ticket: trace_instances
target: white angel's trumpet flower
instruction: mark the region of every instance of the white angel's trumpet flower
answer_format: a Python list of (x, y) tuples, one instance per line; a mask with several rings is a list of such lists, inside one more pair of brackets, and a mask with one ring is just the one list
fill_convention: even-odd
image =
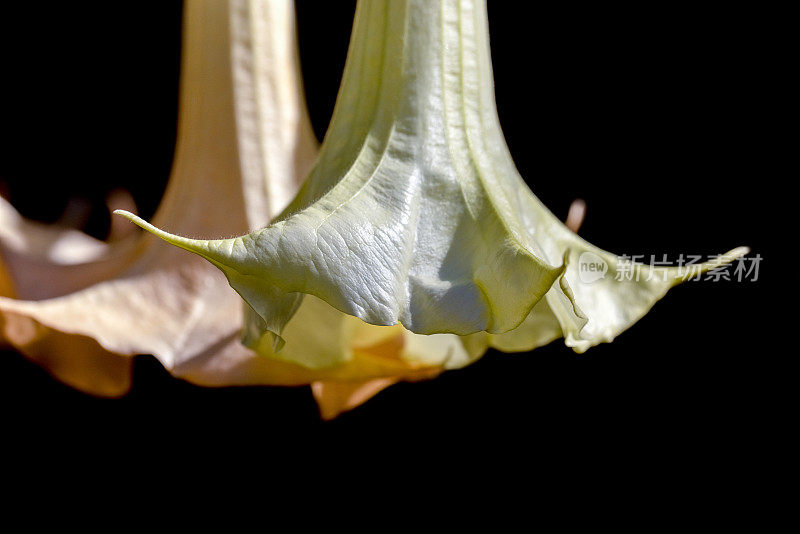
[[(98, 395), (122, 395), (131, 385), (130, 355), (150, 352), (174, 375), (202, 385), (311, 385), (323, 416), (329, 418), (355, 406), (395, 381), (428, 378), (441, 372), (439, 367), (402, 359), (422, 353), (437, 354), (436, 359), (463, 357), (465, 350), (454, 336), (418, 336), (398, 327), (373, 327), (310, 298), (285, 336), (291, 343), (280, 359), (259, 356), (238, 342), (243, 319), (241, 301), (213, 266), (142, 233), (109, 246), (74, 231), (60, 231), (23, 220), (7, 203), (0, 203), (0, 294), (25, 300), (0, 299), (0, 326), (5, 339), (66, 383)], [(186, 5), (178, 140), (175, 164), (164, 199), (155, 217), (158, 224), (195, 235), (238, 234), (264, 225), (290, 201), (317, 151), (301, 97), (292, 5), (288, 0), (194, 0)], [(299, 364), (314, 358), (340, 363), (317, 370)]]
[[(425, 354), (424, 363), (450, 368), (467, 364), (490, 345), (506, 350), (529, 350), (562, 336), (577, 352), (610, 340), (645, 314), (671, 287), (693, 274), (724, 264), (747, 252), (739, 248), (688, 273), (675, 268), (629, 265), (637, 276), (617, 277), (624, 261), (583, 241), (561, 223), (535, 197), (516, 171), (499, 126), (494, 100), (485, 2), (481, 0), (361, 0), (358, 5), (348, 58), (334, 115), (315, 167), (294, 200), (271, 226), (234, 239), (194, 240), (167, 233), (131, 214), (124, 215), (168, 242), (202, 256), (223, 271), (232, 286), (247, 302), (244, 342), (257, 351), (272, 355), (287, 341), (279, 356), (292, 348), (285, 336), (311, 298), (317, 306), (319, 300), (373, 325), (401, 325), (418, 334), (454, 333), (460, 336), (467, 353), (462, 357)], [(583, 283), (578, 267), (587, 253), (605, 266), (602, 278)], [(308, 354), (294, 362), (317, 370), (333, 366), (338, 362)]]

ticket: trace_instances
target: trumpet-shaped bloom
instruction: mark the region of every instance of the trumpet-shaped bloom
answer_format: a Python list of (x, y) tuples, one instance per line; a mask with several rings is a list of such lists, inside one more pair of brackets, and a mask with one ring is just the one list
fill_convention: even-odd
[[(410, 362), (404, 357), (428, 350), (460, 357), (465, 350), (454, 336), (421, 337), (399, 327), (376, 328), (310, 299), (284, 334), (292, 343), (279, 359), (256, 355), (238, 342), (243, 321), (241, 301), (215, 267), (141, 232), (115, 243), (103, 243), (73, 230), (60, 230), (23, 220), (7, 202), (0, 200), (0, 322), (3, 338), (66, 383), (95, 394), (113, 396), (125, 393), (131, 385), (131, 354), (153, 354), (174, 375), (202, 385), (311, 385), (323, 415), (329, 417), (356, 405), (395, 380), (427, 378), (440, 372), (438, 367)], [(160, 225), (197, 236), (233, 235), (263, 226), (290, 201), (316, 155), (316, 146), (302, 101), (291, 3), (281, 0), (230, 1), (200, 0), (186, 4), (179, 126), (175, 165), (164, 197), (154, 219)], [(316, 358), (343, 364), (316, 370), (302, 364)]]
[[(99, 243), (74, 231), (67, 234), (25, 223), (5, 204), (2, 213), (19, 224), (2, 241), (4, 262), (17, 299), (0, 298), (0, 320), (5, 338), (27, 356), (39, 362), (63, 381), (98, 395), (120, 395), (130, 387), (130, 354), (153, 353), (167, 368), (181, 374), (181, 368), (210, 349), (237, 328), (228, 321), (220, 321), (219, 313), (238, 314), (223, 280), (204, 264), (170, 252), (141, 234), (110, 244)], [(314, 141), (302, 107), (295, 62), (292, 12), (285, 2), (257, 2), (249, 4), (203, 1), (187, 6), (181, 84), (180, 120), (175, 163), (165, 195), (155, 217), (161, 224), (201, 235), (211, 231), (236, 233), (262, 225), (290, 199), (315, 153)], [(197, 381), (217, 382), (225, 377), (198, 372)], [(269, 33), (254, 34), (253, 22), (269, 24)], [(212, 213), (206, 208), (222, 198), (225, 211)], [(69, 251), (69, 262), (62, 261), (60, 251)], [(264, 72), (263, 66), (272, 62), (276, 68)]]
[[(450, 368), (468, 364), (490, 346), (510, 351), (529, 350), (561, 337), (578, 352), (613, 338), (643, 316), (666, 291), (689, 276), (733, 260), (747, 251), (738, 248), (688, 273), (675, 268), (631, 264), (582, 240), (553, 216), (532, 193), (517, 172), (503, 137), (495, 108), (485, 2), (481, 0), (404, 0), (377, 2), (361, 1), (358, 5), (348, 58), (334, 115), (314, 169), (292, 202), (270, 226), (236, 238), (212, 240), (191, 239), (168, 233), (127, 213), (128, 218), (170, 243), (201, 256), (219, 268), (247, 303), (244, 343), (255, 350), (314, 370), (334, 369), (341, 364), (342, 353), (297, 354), (287, 335), (302, 322), (306, 307), (324, 303), (373, 325), (398, 325), (422, 335), (449, 333), (459, 335), (463, 352), (430, 352), (404, 356), (409, 363)], [(587, 257), (604, 267), (602, 278), (582, 281), (580, 267)], [(627, 269), (635, 276), (617, 276)]]

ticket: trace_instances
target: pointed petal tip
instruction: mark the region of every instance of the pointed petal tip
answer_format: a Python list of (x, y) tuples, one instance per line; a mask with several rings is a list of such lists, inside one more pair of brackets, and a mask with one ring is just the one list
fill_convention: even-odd
[(697, 264), (675, 268), (674, 284), (678, 284), (697, 277), (700, 275), (731, 263), (750, 253), (750, 248), (746, 246), (739, 246), (723, 254), (721, 254), (701, 264)]
[(165, 240), (171, 242), (171, 239), (178, 237), (172, 235), (157, 228), (140, 217), (128, 211), (121, 209), (115, 209), (113, 214), (122, 216), (135, 224), (141, 228), (156, 235)]
[(141, 226), (138, 222), (145, 222), (134, 214), (130, 212), (123, 209), (115, 209), (112, 213), (116, 215), (119, 215)]
[(192, 252), (199, 253), (198, 246), (202, 241), (195, 240), (169, 233), (155, 226), (136, 215), (126, 210), (118, 209), (112, 213), (122, 216), (137, 225), (141, 228), (153, 234), (166, 242)]
[(317, 403), (321, 419), (325, 421), (332, 421), (344, 412), (349, 411), (363, 404), (383, 390), (397, 382), (397, 378), (382, 378), (359, 382), (332, 382), (318, 381), (312, 382), (311, 387), (314, 398)]
[(729, 263), (748, 254), (750, 252), (750, 248), (746, 246), (740, 246), (718, 256), (707, 263), (712, 266), (712, 268), (718, 267)]
[(727, 254), (734, 256), (736, 258), (741, 257), (745, 255), (750, 253), (751, 249), (747, 246), (741, 246), (734, 249)]

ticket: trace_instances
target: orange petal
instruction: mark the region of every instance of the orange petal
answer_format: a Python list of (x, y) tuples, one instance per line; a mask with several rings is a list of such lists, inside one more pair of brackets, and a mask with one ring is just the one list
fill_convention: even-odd
[(364, 403), (382, 390), (402, 380), (418, 380), (432, 378), (441, 373), (443, 369), (436, 367), (415, 367), (400, 358), (404, 343), (404, 333), (400, 330), (397, 335), (368, 347), (358, 350), (355, 355), (367, 359), (371, 358), (393, 360), (400, 364), (397, 375), (364, 381), (346, 382), (316, 381), (311, 384), (312, 391), (320, 412), (321, 417), (325, 420), (332, 420), (342, 413), (353, 409)]
[(105, 350), (92, 338), (84, 336), (67, 334), (47, 327), (23, 315), (7, 313), (0, 315), (0, 333), (28, 358), (38, 363), (57, 379), (84, 392), (106, 397), (115, 397), (123, 395), (130, 390), (132, 377), (132, 359)]
[(313, 382), (311, 386), (314, 397), (318, 405), (321, 417), (325, 420), (332, 420), (342, 413), (350, 410), (362, 404), (384, 389), (397, 382), (398, 378), (384, 378), (371, 380), (364, 382)]

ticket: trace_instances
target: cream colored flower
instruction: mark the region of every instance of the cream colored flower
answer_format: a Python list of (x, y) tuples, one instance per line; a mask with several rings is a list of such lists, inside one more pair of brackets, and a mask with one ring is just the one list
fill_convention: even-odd
[[(485, 2), (481, 0), (361, 1), (358, 5), (349, 54), (334, 115), (316, 165), (291, 204), (270, 226), (236, 238), (214, 240), (190, 239), (167, 233), (127, 213), (128, 218), (170, 243), (201, 256), (224, 272), (231, 285), (247, 301), (244, 343), (263, 355), (318, 370), (332, 370), (348, 361), (346, 352), (307, 353), (291, 343), (290, 334), (307, 320), (308, 308), (319, 309), (323, 304), (374, 325), (399, 325), (422, 335), (458, 335), (462, 351), (408, 353), (400, 356), (407, 364), (456, 369), (472, 362), (490, 346), (509, 351), (529, 350), (561, 337), (578, 352), (612, 339), (643, 316), (671, 287), (688, 277), (681, 269), (631, 264), (582, 240), (553, 216), (532, 193), (517, 172), (502, 135), (495, 109)], [(604, 276), (589, 283), (580, 279), (580, 265), (586, 254), (605, 266)], [(747, 252), (742, 247), (700, 266), (703, 271), (728, 262)], [(635, 276), (616, 276), (629, 267)]]

